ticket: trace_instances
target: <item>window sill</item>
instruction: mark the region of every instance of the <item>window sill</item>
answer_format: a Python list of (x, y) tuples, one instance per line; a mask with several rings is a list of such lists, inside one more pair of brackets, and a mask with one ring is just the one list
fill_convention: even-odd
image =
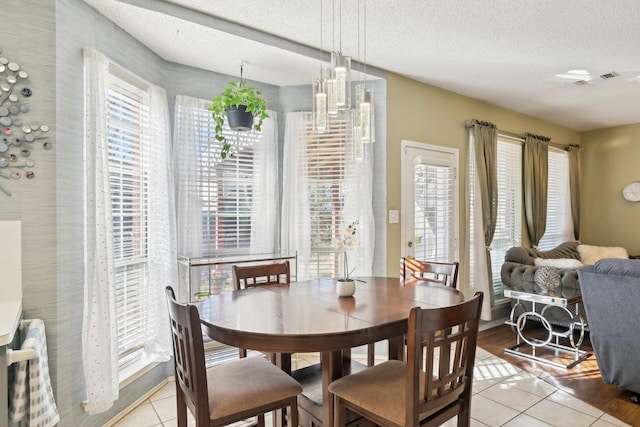
[(144, 375), (158, 365), (158, 362), (153, 362), (145, 364), (140, 360), (136, 361), (138, 362), (133, 363), (129, 366), (119, 372), (119, 388), (121, 389), (125, 387)]

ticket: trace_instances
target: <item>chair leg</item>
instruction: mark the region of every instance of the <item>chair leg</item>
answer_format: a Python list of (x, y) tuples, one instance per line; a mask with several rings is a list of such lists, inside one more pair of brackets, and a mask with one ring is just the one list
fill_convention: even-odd
[(341, 400), (338, 396), (334, 396), (334, 427), (345, 427), (346, 423), (346, 408)]
[(471, 417), (470, 416), (470, 403), (464, 402), (462, 404), (462, 409), (459, 414), (458, 412), (457, 419), (457, 426), (460, 427), (469, 427), (471, 423), (470, 422)]
[(289, 426), (297, 427), (299, 426), (298, 409), (297, 400), (297, 396), (294, 396), (291, 400), (289, 411), (288, 411), (290, 415), (289, 418)]
[(372, 367), (375, 363), (375, 343), (371, 343), (367, 345), (367, 366)]
[(240, 358), (244, 358), (247, 357), (247, 350), (242, 348), (239, 348), (239, 356)]
[(176, 392), (177, 414), (177, 427), (187, 427), (187, 409), (186, 404), (184, 400), (184, 396), (176, 382), (177, 394)]

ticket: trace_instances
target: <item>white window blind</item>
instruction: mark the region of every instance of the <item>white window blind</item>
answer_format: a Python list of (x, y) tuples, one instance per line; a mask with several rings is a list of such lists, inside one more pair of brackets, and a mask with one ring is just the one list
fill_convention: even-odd
[[(522, 150), (520, 142), (513, 142), (499, 136), (497, 143), (497, 178), (498, 198), (497, 221), (493, 240), (491, 246), (491, 262), (493, 285), (494, 303), (503, 299), (503, 286), (500, 273), (506, 251), (512, 247), (521, 245), (522, 222)], [(470, 172), (469, 176), (470, 202), (470, 236), (474, 236), (473, 229), (473, 208), (475, 203), (480, 203), (479, 195), (474, 194), (474, 185), (470, 178), (475, 174)], [(473, 284), (473, 268), (470, 268), (470, 279)], [(469, 168), (472, 172), (475, 168), (475, 164), (471, 163)], [(473, 245), (479, 244), (484, 246), (484, 242), (478, 242), (472, 241)], [(473, 266), (474, 260), (472, 255), (470, 262)]]
[(108, 128), (109, 172), (113, 222), (114, 256), (116, 283), (116, 305), (119, 366), (123, 368), (139, 356), (144, 345), (145, 333), (146, 305), (144, 300), (147, 293), (145, 277), (145, 270), (147, 266), (147, 219), (149, 151), (151, 146), (149, 138), (149, 96), (143, 84), (132, 78), (125, 78), (124, 72), (112, 70), (107, 97), (107, 124)]
[(548, 185), (547, 208), (547, 216), (545, 233), (540, 241), (538, 246), (542, 250), (549, 250), (570, 239), (570, 234), (572, 234), (572, 225), (569, 182), (569, 160), (567, 152), (550, 146), (548, 154)]
[(338, 256), (332, 247), (332, 238), (338, 234), (340, 227), (344, 225), (341, 216), (344, 205), (344, 184), (346, 177), (345, 163), (348, 159), (348, 144), (351, 144), (351, 129), (347, 120), (333, 120), (330, 129), (323, 133), (314, 132), (309, 120), (306, 129), (309, 196), (311, 247), (309, 273), (310, 277), (335, 277), (340, 274)]
[[(206, 254), (235, 253), (248, 250), (251, 236), (251, 216), (254, 163), (253, 147), (259, 136), (254, 132), (236, 132), (229, 129), (225, 122), (223, 133), (232, 147), (230, 152), (235, 154), (222, 161), (220, 154), (222, 144), (215, 139), (215, 123), (208, 109), (200, 108), (189, 112), (195, 122), (196, 150), (195, 169), (196, 179), (188, 184), (194, 187), (185, 190), (193, 193), (198, 200), (202, 210), (202, 252)], [(176, 126), (183, 126), (185, 121), (180, 117), (185, 113), (182, 106), (176, 105)]]
[(414, 224), (416, 239), (414, 243), (415, 258), (440, 262), (452, 262), (452, 256), (455, 232), (454, 228), (455, 212), (454, 196), (456, 179), (455, 168), (448, 165), (422, 163), (414, 166), (414, 195), (415, 205)]

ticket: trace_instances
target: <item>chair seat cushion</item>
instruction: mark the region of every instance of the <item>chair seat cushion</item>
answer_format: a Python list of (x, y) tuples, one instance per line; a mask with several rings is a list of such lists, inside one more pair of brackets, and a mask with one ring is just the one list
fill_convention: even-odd
[(207, 376), (209, 391), (210, 419), (215, 420), (236, 413), (296, 396), (302, 392), (302, 386), (283, 371), (262, 357), (247, 357), (207, 369)]
[[(406, 366), (404, 362), (394, 360), (390, 360), (354, 374), (343, 377), (330, 384), (329, 391), (342, 398), (370, 412), (385, 418), (395, 424), (401, 426), (405, 424), (405, 413), (406, 409), (405, 396), (405, 384)], [(424, 379), (420, 378), (420, 396), (424, 395)]]

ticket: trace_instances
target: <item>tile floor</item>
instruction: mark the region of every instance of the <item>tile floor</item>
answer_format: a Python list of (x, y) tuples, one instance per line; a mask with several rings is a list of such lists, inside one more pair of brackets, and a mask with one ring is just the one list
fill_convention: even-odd
[[(478, 347), (474, 377), (474, 392), (471, 411), (472, 427), (498, 426), (511, 427), (586, 427), (629, 426), (596, 408), (581, 401), (571, 395), (483, 350)], [(169, 382), (146, 401), (112, 426), (117, 427), (176, 427), (175, 390), (175, 382)], [(294, 369), (318, 362), (318, 354), (297, 354), (293, 359)], [(366, 358), (354, 350), (353, 359)], [(454, 419), (443, 425), (450, 427), (457, 425)], [(191, 417), (188, 426), (196, 426)], [(236, 423), (236, 427), (249, 425), (245, 423)]]

